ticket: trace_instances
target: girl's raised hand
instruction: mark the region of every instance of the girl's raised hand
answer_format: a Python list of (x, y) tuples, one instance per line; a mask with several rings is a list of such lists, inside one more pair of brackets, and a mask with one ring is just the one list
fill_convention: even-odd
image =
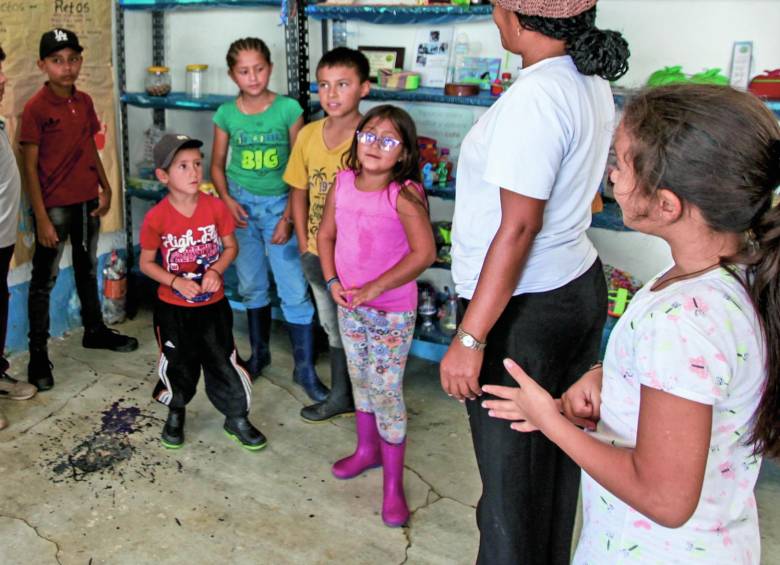
[(283, 216), (276, 225), (271, 238), (271, 244), (280, 245), (287, 243), (290, 239), (292, 234), (292, 224)]
[(594, 431), (600, 418), (602, 368), (599, 366), (588, 371), (561, 396), (561, 405), (564, 415), (571, 421), (577, 425)]
[(223, 201), (236, 222), (237, 227), (244, 228), (248, 225), (246, 220), (249, 216), (245, 209), (232, 197), (226, 197)]
[(504, 366), (519, 386), (515, 388), (495, 385), (486, 385), (481, 388), (486, 393), (504, 400), (484, 400), (481, 405), (488, 410), (491, 417), (512, 420), (511, 428), (517, 431), (528, 432), (544, 429), (551, 420), (561, 416), (559, 403), (542, 387), (526, 374), (520, 366), (510, 359), (504, 359)]
[(349, 293), (351, 291), (346, 291), (342, 286), (340, 282), (335, 282), (331, 287), (330, 292), (333, 299), (336, 304), (345, 308), (352, 308), (348, 301)]

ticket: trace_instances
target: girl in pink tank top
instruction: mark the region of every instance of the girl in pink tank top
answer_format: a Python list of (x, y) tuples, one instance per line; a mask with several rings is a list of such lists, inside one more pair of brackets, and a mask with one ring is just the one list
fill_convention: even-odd
[(352, 455), (336, 462), (331, 470), (338, 479), (349, 479), (372, 467), (383, 466), (383, 521), (389, 526), (403, 526), (408, 519), (409, 513), (403, 490), (403, 472), (407, 420), (402, 390), (404, 370), (413, 335), (417, 301), (416, 278), (435, 260), (435, 246), (427, 209), (427, 201), (420, 183), (416, 129), (411, 117), (401, 109), (388, 104), (372, 108), (362, 119), (345, 160), (346, 169), (338, 174), (333, 189), (328, 193), (317, 241), (324, 277), (338, 308), (339, 325), (354, 393), (356, 412), (357, 448)]

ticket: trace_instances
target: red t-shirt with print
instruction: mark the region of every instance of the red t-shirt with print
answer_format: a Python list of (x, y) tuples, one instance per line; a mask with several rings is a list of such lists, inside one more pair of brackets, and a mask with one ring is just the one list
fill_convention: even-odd
[[(167, 197), (147, 212), (142, 225), (140, 235), (140, 246), (146, 250), (160, 250), (162, 255), (163, 268), (172, 274), (200, 282), (206, 270), (220, 258), (222, 250), (222, 237), (233, 234), (235, 227), (235, 222), (224, 203), (216, 197), (200, 193), (194, 213), (191, 217), (185, 216), (175, 209)], [(223, 287), (214, 293), (204, 293), (188, 300), (168, 285), (161, 284), (158, 289), (158, 299), (170, 304), (189, 307), (202, 306), (215, 303), (224, 297)]]
[(93, 143), (93, 136), (101, 131), (101, 127), (92, 100), (87, 94), (75, 89), (70, 97), (63, 98), (55, 94), (47, 83), (24, 105), (19, 142), (38, 145), (38, 176), (45, 208), (49, 208), (82, 203), (98, 197), (99, 176), (97, 171), (96, 154)]

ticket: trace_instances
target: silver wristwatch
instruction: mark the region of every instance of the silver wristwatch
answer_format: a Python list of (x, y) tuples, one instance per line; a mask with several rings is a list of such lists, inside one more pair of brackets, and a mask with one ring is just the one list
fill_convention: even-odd
[(473, 336), (462, 329), (463, 328), (458, 327), (456, 333), (456, 337), (464, 347), (476, 351), (481, 351), (485, 349), (486, 343), (480, 342)]

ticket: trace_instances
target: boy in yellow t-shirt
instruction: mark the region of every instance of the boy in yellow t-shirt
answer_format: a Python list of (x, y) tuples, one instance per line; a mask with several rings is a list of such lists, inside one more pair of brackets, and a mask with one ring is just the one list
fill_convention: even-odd
[(354, 413), (354, 405), (345, 355), (339, 332), (336, 306), (327, 288), (319, 261), (316, 240), (327, 194), (334, 181), (337, 172), (342, 169), (342, 156), (349, 149), (356, 128), (362, 116), (359, 110), (359, 101), (369, 93), (369, 62), (363, 54), (353, 49), (338, 47), (324, 54), (318, 64), (316, 73), (321, 104), (327, 117), (306, 125), (298, 134), (283, 177), (284, 181), (294, 189), (290, 193), (293, 219), (304, 273), (312, 288), (320, 321), (328, 336), (331, 368), (331, 391), (325, 401), (301, 409), (301, 417), (310, 422), (324, 421), (339, 415)]

